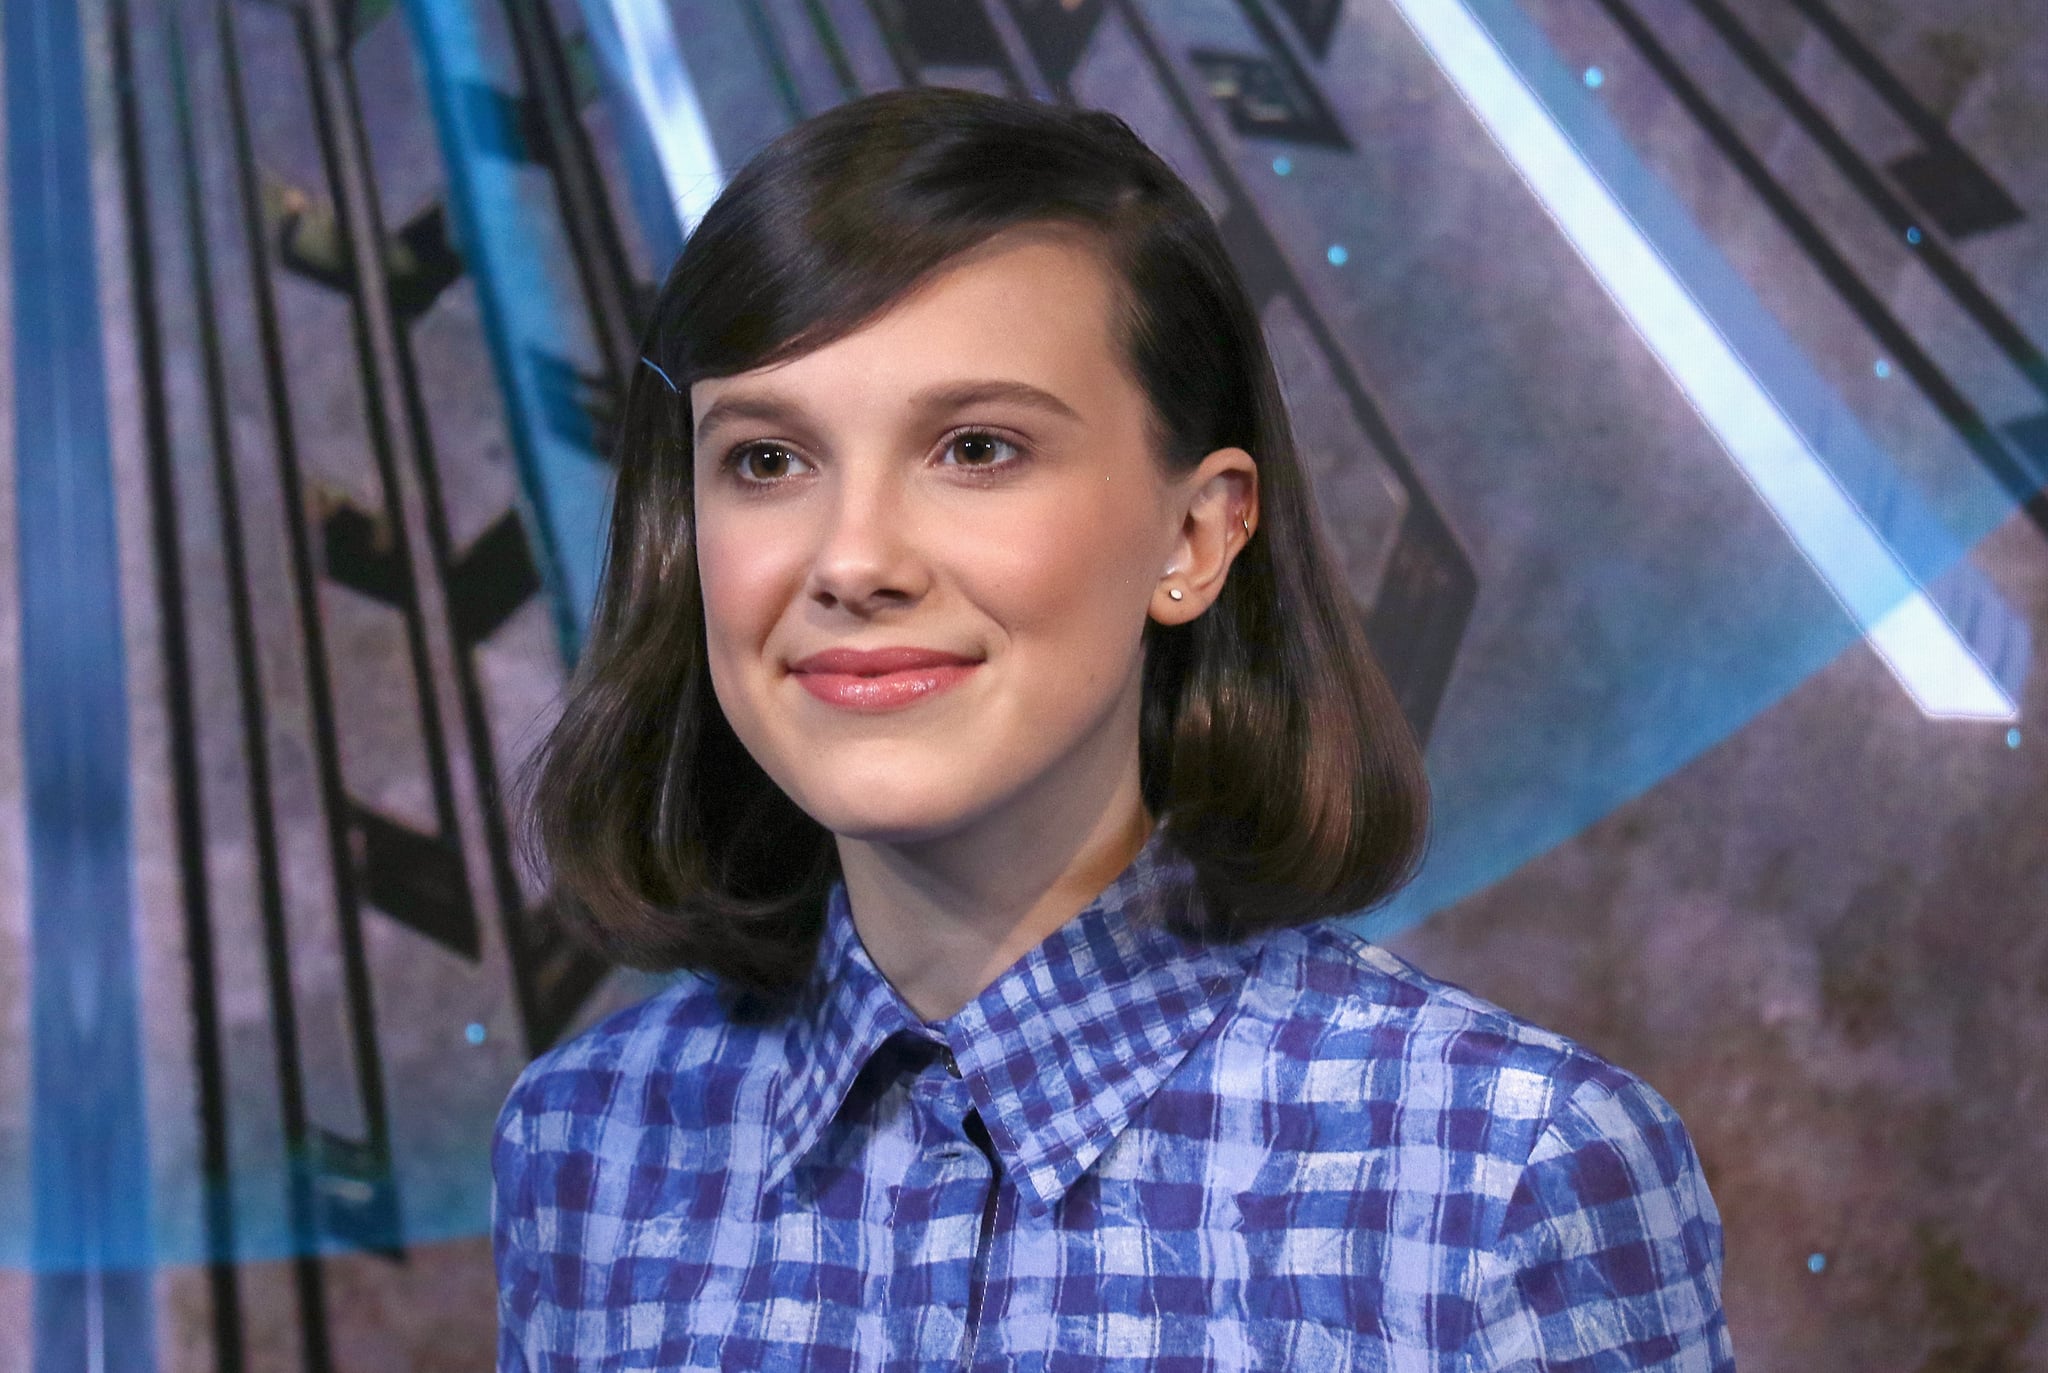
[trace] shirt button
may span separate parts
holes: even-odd
[[[941,1059],[950,1075],[956,1078],[961,1076],[957,1062],[949,1047],[941,1047],[940,1052]]]

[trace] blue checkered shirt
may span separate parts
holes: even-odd
[[[1156,832],[1136,860],[1093,902],[945,1022],[923,1023],[877,970],[853,929],[842,884],[833,887],[811,988],[780,1015],[756,1016],[695,974],[536,1059],[513,1086],[494,1137],[493,1241],[500,1287],[498,1370],[694,1369],[1089,1370],[1679,1370],[1715,1373],[1735,1367],[1719,1297],[1721,1224],[1687,1133],[1670,1106],[1644,1082],[1571,1042],[1428,976],[1331,920],[1221,945],[1184,942],[1160,922],[1170,904],[1200,901],[1191,868]]]

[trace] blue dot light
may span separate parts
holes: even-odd
[[[1604,83],[1604,72],[1597,66],[1592,66],[1587,68],[1584,74],[1584,82],[1587,87],[1596,89]]]
[[[1880,359],[1875,362],[1873,370],[1876,377],[1880,379],[1887,378],[1891,372],[1891,366],[1887,360]]]
[[[1910,244],[1917,245],[1922,241],[1922,235],[1917,226],[1909,226],[1905,232],[1906,241]]]
[[[1331,264],[1342,266],[1348,259],[1348,251],[1341,245],[1333,245],[1328,249],[1327,258]]]
[[[1825,1270],[1827,1263],[1826,1255],[1822,1253],[1816,1252],[1809,1256],[1806,1262],[1807,1269],[1810,1273],[1819,1274]]]
[[[1273,171],[1278,175],[1288,175],[1292,169],[1291,160],[1285,156],[1275,157],[1272,165]]]
[[[486,1041],[487,1033],[485,1026],[476,1022],[471,1022],[466,1028],[465,1034],[468,1042],[473,1045],[479,1045]]]
[[[2008,730],[2005,737],[2008,748],[2017,749],[2021,741],[2021,731],[2017,726]]]

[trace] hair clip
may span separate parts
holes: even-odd
[[[654,370],[668,386],[671,391],[679,394],[679,390],[666,372],[649,358],[643,356],[641,360],[644,364]]]

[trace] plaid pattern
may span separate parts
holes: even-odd
[[[1168,903],[1199,902],[1191,867],[1155,836],[1101,896],[946,1022],[922,1024],[878,972],[852,929],[842,884],[832,891],[817,978],[793,1011],[760,1017],[694,975],[530,1063],[511,1091],[494,1138],[494,1244],[500,1287],[499,1372],[608,1369],[1171,1370],[1733,1370],[1718,1290],[1723,1246],[1718,1216],[1683,1124],[1656,1091],[1584,1049],[1435,979],[1330,921],[1215,947],[1186,943],[1156,923]]]

